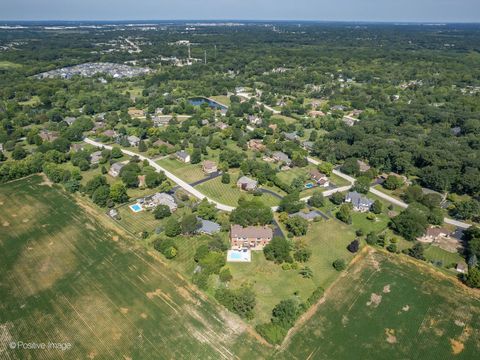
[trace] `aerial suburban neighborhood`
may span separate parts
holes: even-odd
[[[480,263],[480,101],[480,27],[475,24],[324,23],[312,21],[63,21],[0,22],[0,336],[0,359],[434,359],[476,359],[480,345]]]

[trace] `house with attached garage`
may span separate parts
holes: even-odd
[[[203,160],[202,168],[203,172],[207,174],[211,174],[217,172],[218,170],[217,165],[214,161],[206,160],[204,162]]]
[[[253,226],[243,227],[239,225],[231,225],[230,234],[231,248],[235,250],[241,249],[262,250],[272,240],[273,236],[273,231],[271,227],[265,226]]]
[[[189,154],[186,151],[182,150],[175,153],[175,157],[180,161],[185,163],[189,163],[191,159]]]
[[[351,203],[353,207],[353,210],[359,212],[365,212],[369,211],[374,202],[366,197],[362,195],[357,192],[350,192],[346,195],[345,200],[346,203]]]
[[[249,178],[245,176],[242,176],[237,182],[237,187],[238,187],[243,190],[248,191],[252,191],[257,189],[258,183],[257,181]]]
[[[127,141],[129,142],[130,146],[135,147],[137,147],[139,144],[141,140],[141,139],[136,136],[132,135],[127,137]]]
[[[275,151],[272,155],[272,158],[277,162],[282,163],[286,165],[290,165],[291,164],[291,160],[288,155],[284,153],[279,151]]]
[[[172,213],[176,211],[178,207],[174,197],[172,195],[165,193],[157,193],[152,196],[149,198],[145,198],[143,207],[144,206],[147,208],[154,208],[160,205],[167,205]]]
[[[309,174],[311,179],[316,182],[317,185],[321,187],[327,187],[330,185],[329,180],[327,176],[316,169],[314,169],[309,172]]]
[[[126,165],[122,163],[113,163],[110,168],[108,173],[113,177],[117,177],[120,175],[121,169]]]

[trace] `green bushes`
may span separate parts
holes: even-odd
[[[172,239],[159,239],[154,242],[154,248],[161,253],[168,259],[172,259],[175,258],[178,252],[178,249]]]

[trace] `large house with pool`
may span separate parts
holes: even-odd
[[[268,226],[253,226],[243,227],[239,225],[232,225],[230,232],[231,248],[235,250],[244,249],[261,250],[272,240],[273,236],[273,230]]]

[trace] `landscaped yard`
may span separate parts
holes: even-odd
[[[227,205],[234,206],[238,206],[238,201],[242,196],[249,199],[254,198],[261,200],[265,205],[272,206],[277,206],[280,200],[276,197],[268,193],[264,193],[260,196],[254,196],[236,187],[236,180],[238,176],[238,172],[231,172],[231,184],[223,184],[221,181],[221,176],[203,183],[195,187],[205,195],[211,199]]]
[[[232,272],[233,278],[232,284],[239,285],[244,282],[252,283],[257,296],[257,302],[255,323],[263,323],[269,321],[273,307],[282,300],[292,297],[294,292],[298,291],[301,299],[305,301],[318,286],[327,287],[340,275],[332,266],[333,261],[339,258],[345,259],[347,262],[352,258],[352,254],[347,251],[346,247],[356,236],[351,228],[334,219],[329,220],[313,223],[305,239],[308,246],[312,251],[312,255],[309,261],[305,264],[312,269],[314,276],[310,279],[306,279],[299,275],[299,270],[282,270],[281,266],[265,259],[263,252],[253,252],[252,263],[230,263],[229,266]],[[300,264],[300,268],[304,265]]]
[[[340,278],[326,294],[325,301],[318,306],[318,310],[293,333],[288,343],[283,345],[274,358],[284,359],[473,359],[478,357],[480,324],[480,302],[478,294],[462,287],[452,279],[448,279],[425,266],[399,256],[374,252],[355,262],[344,277]]]
[[[201,163],[197,164],[184,163],[176,159],[170,158],[167,158],[157,161],[158,164],[188,183],[191,183],[202,179],[206,177],[201,167]]]

